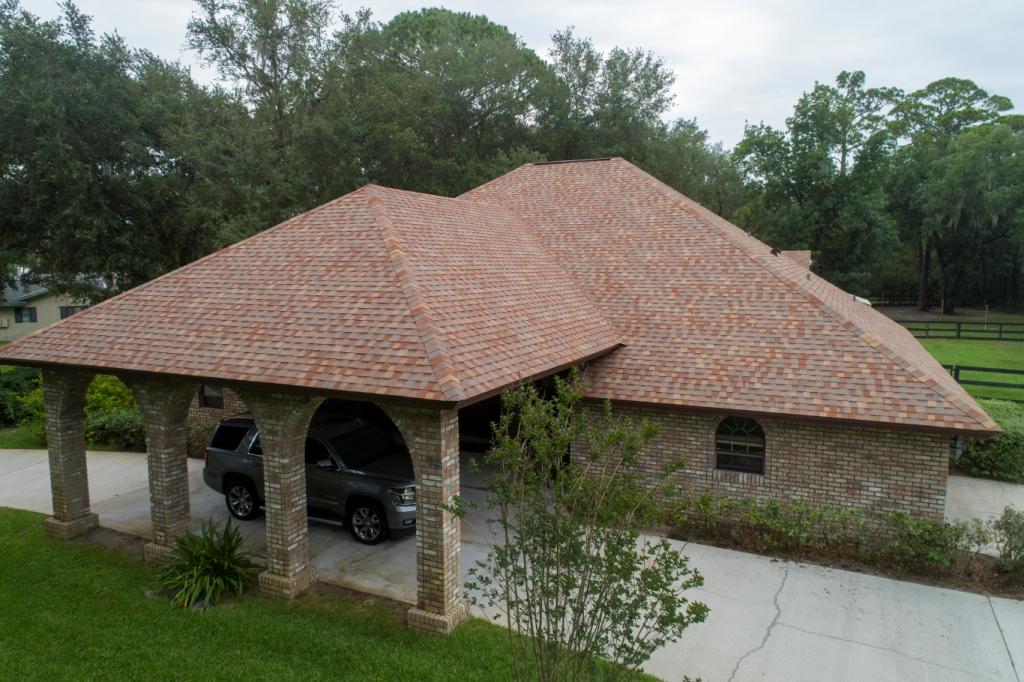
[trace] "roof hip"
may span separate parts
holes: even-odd
[[[442,394],[446,400],[458,402],[466,397],[450,353],[449,347],[432,315],[419,286],[412,274],[406,252],[383,201],[378,194],[375,187],[367,187],[368,203],[388,254],[395,277],[402,290]]]

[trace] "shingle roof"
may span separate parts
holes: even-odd
[[[540,243],[535,234],[504,208],[368,186],[116,297],[1,349],[4,359],[29,364],[62,364],[303,387],[328,391],[457,402],[605,353],[619,344],[618,335]]]
[[[905,329],[738,228],[621,159],[573,163],[527,165],[463,195],[464,200],[505,206],[535,229],[548,248],[622,335],[623,348],[590,364],[587,393],[590,397],[711,409],[986,433],[998,431],[998,427]]]
[[[800,265],[806,269],[810,269],[813,263],[812,258],[812,252],[809,250],[791,250],[789,251],[782,251],[781,254],[796,263]]]

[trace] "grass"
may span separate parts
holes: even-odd
[[[942,364],[988,367],[1008,369],[1024,370],[1024,342],[1007,342],[963,339],[955,340],[921,339],[922,345]],[[1017,400],[1024,400],[1024,389],[1010,389],[967,385],[963,386],[973,397]],[[961,372],[961,379],[1024,384],[1024,376],[981,373]]]
[[[34,434],[27,427],[14,427],[10,428],[0,428],[0,449],[39,449],[45,447],[45,442]]]
[[[180,680],[184,679],[311,680],[479,680],[508,679],[510,666],[505,629],[481,620],[469,619],[450,638],[416,633],[399,623],[391,607],[378,602],[329,597],[323,594],[306,595],[294,604],[246,596],[240,602],[204,611],[172,608],[167,598],[151,596],[156,572],[118,550],[82,542],[61,543],[43,535],[43,515],[0,508],[0,546],[4,547],[0,570],[0,668],[3,678],[15,680],[94,679]]]
[[[42,449],[46,447],[45,441],[37,437],[28,427],[23,427],[0,428],[0,449]],[[103,443],[89,442],[86,447],[91,451],[115,451],[119,449]]]

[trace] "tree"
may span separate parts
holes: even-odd
[[[613,48],[606,56],[597,51],[590,40],[576,37],[573,27],[552,35],[551,75],[545,82],[542,105],[538,115],[542,150],[550,159],[567,159],[620,155],[642,164],[650,140],[664,132],[663,116],[674,101],[671,91],[675,76],[662,59],[650,52],[639,49]]]
[[[347,19],[345,29],[337,35],[337,65],[330,75],[328,96],[344,93],[344,101],[355,121],[353,132],[360,150],[361,172],[376,181],[395,186],[444,194],[460,193],[508,169],[501,160],[539,156],[527,154],[538,84],[547,70],[542,61],[513,33],[482,16],[434,8],[397,14],[389,23],[371,22],[368,12]]]
[[[326,67],[328,34],[333,4],[330,0],[196,0],[200,11],[188,23],[188,44],[210,63],[216,65],[222,77],[239,85],[256,111],[269,113],[270,123],[279,151],[283,155],[288,142],[289,119],[304,102],[316,96]]]
[[[924,187],[924,214],[939,266],[943,311],[951,312],[961,297],[970,266],[974,264],[981,281],[973,283],[983,292],[991,291],[992,275],[1005,277],[1019,261],[1024,235],[1024,131],[1009,124],[997,122],[969,127],[951,139],[944,155],[937,159],[930,167]]]
[[[646,169],[661,180],[720,215],[730,218],[744,201],[744,189],[741,175],[730,153],[725,150],[720,143],[710,143],[707,131],[700,128],[696,120],[679,119],[662,134],[652,138],[644,155]]]
[[[899,152],[894,183],[903,190],[890,196],[891,211],[899,218],[906,237],[915,245],[918,261],[918,306],[922,311],[929,308],[930,265],[933,251],[942,250],[947,259],[959,257],[953,244],[949,242],[949,225],[945,231],[947,244],[938,243],[940,235],[935,216],[927,213],[923,207],[931,201],[923,189],[934,164],[947,154],[953,140],[962,132],[973,126],[991,122],[1013,105],[1004,97],[991,95],[970,80],[945,77],[908,96],[895,110],[894,130],[909,141]],[[946,300],[944,296],[944,310],[949,311]]]
[[[751,194],[738,212],[736,220],[779,248],[812,249],[819,272],[839,285],[866,294],[878,265],[895,241],[895,231],[885,208],[885,189],[889,160],[895,139],[888,125],[887,113],[899,100],[900,92],[892,88],[866,88],[863,72],[843,72],[838,75],[834,86],[818,84],[799,100],[784,132],[765,125],[748,126],[735,152]]]
[[[688,625],[705,621],[709,609],[703,604],[687,600],[682,593],[703,583],[703,579],[668,541],[643,535],[643,531],[663,520],[666,506],[660,496],[671,493],[671,466],[657,485],[647,487],[635,467],[637,455],[654,432],[650,424],[636,424],[613,417],[609,404],[594,418],[579,409],[583,386],[578,372],[565,379],[555,378],[553,396],[545,399],[534,385],[522,385],[503,395],[503,415],[494,430],[495,445],[485,459],[496,470],[490,481],[493,492],[488,502],[497,539],[487,558],[471,570],[470,599],[504,612],[516,679],[568,680],[614,677],[621,669],[605,665],[602,660],[637,670],[661,644],[677,639]]]

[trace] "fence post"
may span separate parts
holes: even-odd
[[[997,335],[998,340],[1002,340],[1003,336],[1003,325],[1002,323],[998,323],[998,337]]]
[[[958,365],[954,365],[953,372],[954,378],[957,382],[958,384],[960,381],[960,366]]]

